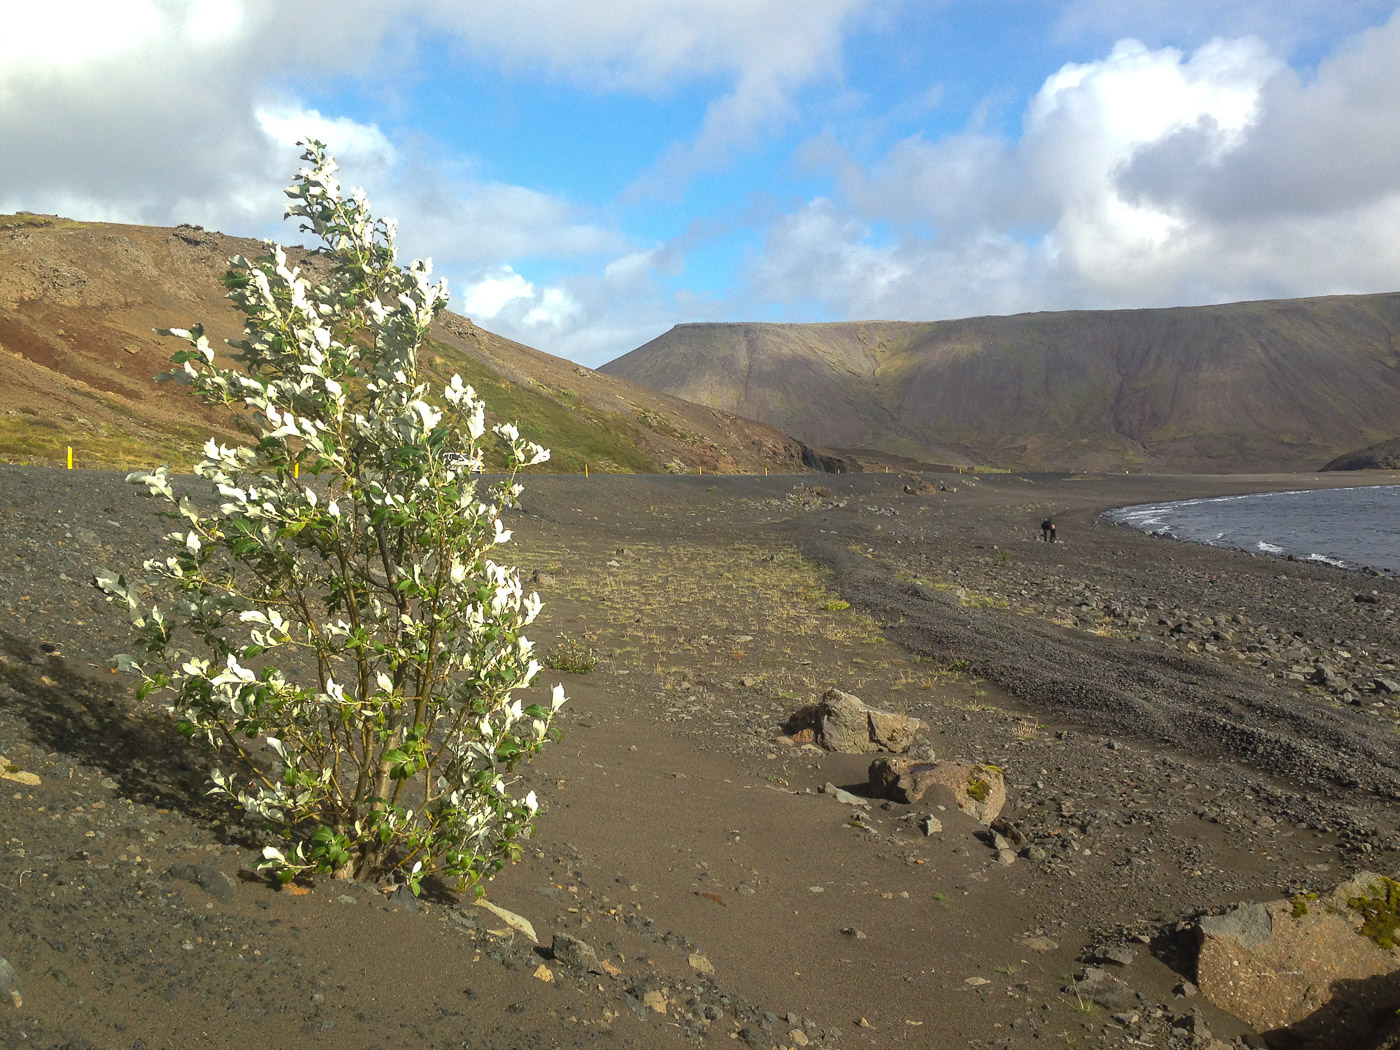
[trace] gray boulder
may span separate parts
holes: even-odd
[[[901,754],[909,749],[923,723],[916,718],[873,708],[854,695],[833,688],[825,694],[820,702],[801,709],[790,716],[786,728],[787,732],[800,740],[813,741],[829,751],[856,754],[884,751]]]

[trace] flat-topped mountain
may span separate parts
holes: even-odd
[[[232,255],[254,257],[264,252],[261,243],[184,225],[175,229],[85,222],[21,213],[0,217],[0,461],[58,464],[72,446],[78,466],[132,467],[166,462],[186,470],[209,435],[233,436],[225,410],[206,410],[182,386],[154,382],[181,344],[152,330],[203,323],[216,349],[241,334],[242,317],[225,300],[220,280]],[[552,471],[689,471],[801,471],[805,449],[778,430],[604,375],[489,333],[458,314],[441,314],[425,368],[440,380],[457,371],[485,397],[490,418],[516,421],[525,435],[552,448]]]
[[[1400,292],[1167,309],[1041,313],[926,323],[874,322],[815,324],[719,323],[682,325],[602,367],[601,371],[703,404],[768,422],[804,441],[836,448],[872,448],[924,460],[987,463],[1016,468],[1212,472],[1314,470],[1341,453],[1392,437],[1400,430]]]

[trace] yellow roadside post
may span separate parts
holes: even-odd
[[[73,469],[73,450],[71,446],[67,446],[67,469]]]

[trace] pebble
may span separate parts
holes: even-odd
[[[0,957],[0,1000],[8,1000],[16,1010],[23,1007],[22,985],[19,975],[7,958]]]

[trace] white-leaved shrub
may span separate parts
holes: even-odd
[[[213,754],[212,791],[235,800],[279,834],[263,860],[283,881],[317,871],[361,878],[396,875],[416,891],[429,875],[473,886],[515,857],[538,809],[533,792],[522,794],[516,767],[542,749],[564,695],[557,685],[550,704],[523,706],[518,694],[539,672],[523,630],[540,611],[539,598],[523,592],[517,572],[492,557],[510,537],[500,514],[520,494],[514,471],[549,457],[508,423],[487,429],[482,401],[455,375],[435,403],[419,377],[419,355],[448,294],[422,261],[399,267],[392,224],[374,220],[362,192],[343,195],[324,144],[309,142],[287,207],[320,242],[319,280],[290,265],[281,246],[254,263],[235,257],[225,278],[229,298],[245,316],[244,339],[234,343],[242,369],[222,368],[200,327],[167,332],[186,341],[173,374],[208,403],[230,406],[252,441],[236,448],[209,441],[194,472],[213,485],[208,499],[176,494],[165,466],[127,478],[174,505],[168,556],[146,562],[144,581],[104,574],[97,583],[130,607],[138,643],[122,663],[141,677],[140,695],[168,689],[177,726]],[[488,441],[503,443],[511,467],[504,481],[479,477]]]

